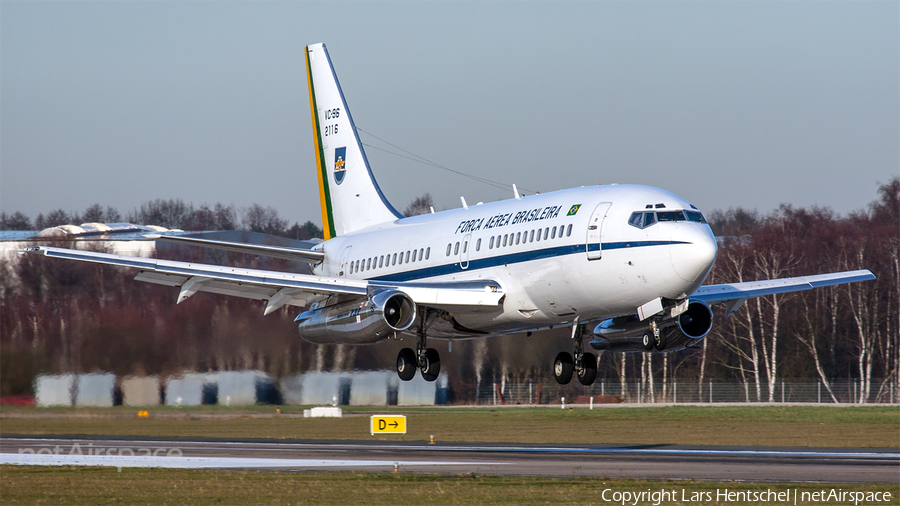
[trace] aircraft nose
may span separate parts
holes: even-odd
[[[670,253],[673,267],[677,275],[682,279],[688,282],[695,282],[702,281],[707,276],[715,261],[717,253],[717,244],[714,236],[708,225],[697,223],[684,223],[673,232],[671,239]]]

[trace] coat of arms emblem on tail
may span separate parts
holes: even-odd
[[[334,175],[336,184],[340,185],[344,179],[345,173],[345,159],[346,147],[335,148]]]

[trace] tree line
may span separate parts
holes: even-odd
[[[842,380],[860,382],[859,400],[884,398],[891,387],[900,392],[900,177],[880,186],[876,199],[866,208],[842,217],[827,208],[795,208],[786,204],[766,214],[740,208],[712,211],[707,217],[719,240],[718,260],[706,284],[796,276],[867,268],[877,276],[877,280],[749,300],[727,319],[721,305],[714,306],[714,328],[698,348],[675,353],[599,353],[599,379],[611,384],[638,381],[661,399],[674,381],[703,383],[713,379],[745,383],[750,400],[773,401],[774,385],[785,379],[821,381],[827,395],[837,396],[831,387]],[[27,256],[0,260],[0,394],[30,393],[35,373],[107,371],[122,375],[257,369],[278,377],[302,372],[392,368],[398,349],[412,344],[414,337],[370,346],[314,345],[300,339],[292,319],[300,309],[287,306],[264,318],[262,302],[204,293],[176,306],[177,289],[133,281],[134,272],[114,267]],[[572,349],[568,328],[558,328],[539,332],[453,342],[452,353],[437,341],[450,382],[451,400],[465,401],[464,395],[493,384],[540,382],[552,386],[552,360],[558,351]],[[135,216],[153,216],[156,224],[189,230],[195,215],[220,211],[237,226],[237,215],[232,208],[179,206],[173,201],[153,201],[134,211]],[[241,215],[241,225],[261,231],[287,229],[274,211],[258,208],[255,216]],[[197,261],[199,253],[188,248],[159,251],[175,260]],[[229,253],[223,261],[226,265],[253,266],[257,260],[252,256]],[[291,263],[274,259],[265,268],[291,270]],[[430,198],[416,207],[430,213]],[[561,395],[578,388],[574,383],[559,390]]]
[[[70,212],[60,209],[38,214],[34,220],[22,212],[0,213],[0,230],[41,230],[67,224],[126,222],[139,225],[153,225],[188,231],[216,231],[240,229],[299,240],[305,240],[324,237],[321,228],[310,220],[302,224],[296,222],[289,227],[289,220],[280,217],[276,209],[255,203],[248,207],[239,209],[234,206],[217,203],[212,206],[204,204],[197,207],[180,199],[158,199],[143,203],[123,216],[115,207],[93,204],[81,212]]]

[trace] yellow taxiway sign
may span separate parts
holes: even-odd
[[[404,434],[407,432],[406,427],[406,416],[402,415],[371,415],[371,434],[390,433],[395,433]]]

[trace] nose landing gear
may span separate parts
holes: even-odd
[[[648,351],[655,349],[662,352],[666,347],[667,341],[665,333],[659,328],[655,320],[650,322],[650,329],[645,332],[642,337],[642,344],[644,349]]]
[[[401,349],[398,355],[396,368],[399,378],[404,381],[411,381],[415,375],[416,367],[420,370],[424,379],[430,382],[435,381],[439,375],[440,371],[440,357],[438,351],[432,348],[426,348],[426,315],[423,314],[417,333],[416,351],[406,348]]]
[[[557,356],[554,362],[553,371],[554,377],[558,384],[564,385],[569,383],[574,373],[578,380],[583,385],[588,386],[593,384],[597,375],[597,359],[594,354],[584,352],[582,338],[584,330],[584,325],[579,325],[576,319],[573,329],[572,337],[575,341],[574,348],[574,356],[566,352],[560,352]]]

